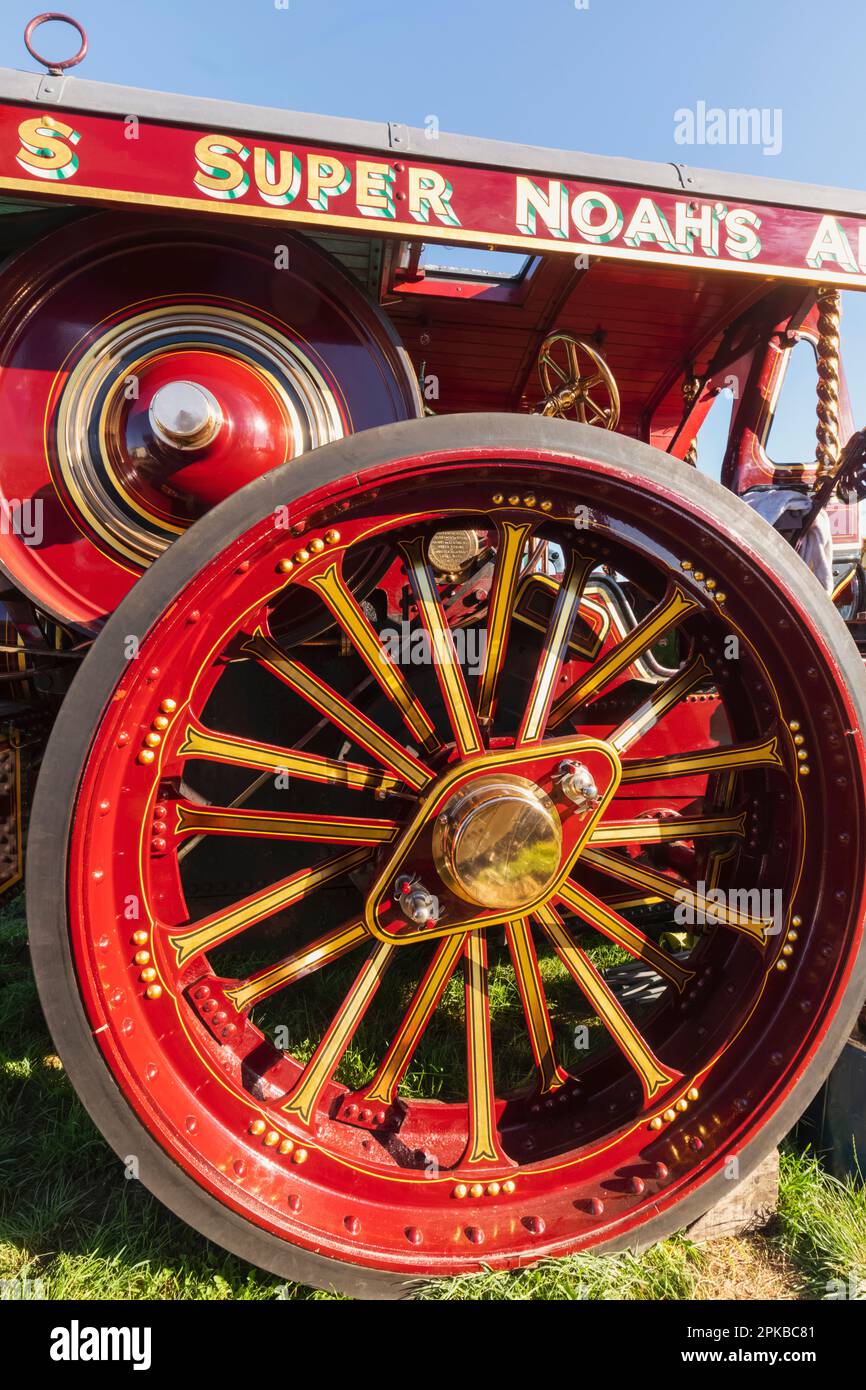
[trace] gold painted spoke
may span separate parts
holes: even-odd
[[[351,738],[403,781],[416,789],[422,789],[431,779],[431,774],[426,767],[357,708],[303,665],[283,653],[278,646],[259,629],[244,644],[242,650],[251,654],[268,670],[304,698]]]
[[[253,925],[308,896],[319,887],[367,861],[375,851],[369,848],[363,847],[347,851],[294,874],[224,909],[184,928],[172,931],[168,939],[176,954],[176,962],[179,967],[197,953],[212,949]]]
[[[469,1128],[468,1144],[460,1165],[488,1165],[509,1162],[502,1151],[496,1124],[489,1003],[487,949],[484,931],[471,931],[466,938],[464,952],[465,1011],[466,1016]]]
[[[766,739],[738,745],[729,745],[677,754],[623,762],[621,783],[630,783],[672,777],[691,776],[721,772],[733,772],[761,766],[785,768],[778,746],[778,739],[774,736]]]
[[[226,991],[227,996],[239,1011],[258,1004],[276,992],[332,963],[362,943],[370,941],[370,936],[363,922],[358,921],[326,933],[305,947],[299,949],[272,966],[255,973],[235,987]]]
[[[571,880],[567,880],[558,891],[559,898],[588,925],[596,929],[610,940],[672,983],[681,994],[695,973],[661,950],[653,941],[614,910]]]
[[[434,752],[440,745],[432,722],[408,684],[404,676],[382,645],[378,635],[346,585],[335,562],[322,574],[312,577],[308,582],[318,592],[384,692],[397,708],[410,731],[427,752]]]
[[[742,933],[760,945],[765,945],[769,933],[774,930],[774,919],[760,916],[761,895],[759,890],[732,889],[727,891],[725,903],[717,903],[703,894],[676,881],[659,872],[604,850],[586,848],[581,857],[583,862],[631,885],[644,889],[664,899],[684,906],[694,913],[695,919],[730,927]],[[742,902],[744,906],[742,912],[738,904]],[[751,909],[757,904],[754,915]]]
[[[304,1123],[310,1123],[323,1090],[331,1078],[360,1024],[376,992],[397,948],[384,943],[379,942],[357,976],[349,992],[295,1085],[282,1102],[281,1108],[284,1112],[295,1115]]]
[[[651,817],[640,817],[613,821],[595,828],[589,838],[588,845],[622,845],[725,836],[745,836],[746,811],[738,814],[726,815],[708,815],[673,817],[664,820]]]
[[[681,1073],[661,1063],[586,954],[574,941],[555,909],[547,905],[536,914],[560,959],[606,1028],[612,1038],[639,1076],[647,1105],[660,1092],[681,1078]]]
[[[181,801],[177,806],[177,835],[182,836],[191,834],[244,835],[307,841],[324,841],[330,844],[387,844],[395,840],[400,824],[392,820],[372,818],[265,812],[254,810],[199,805]]]
[[[538,742],[544,738],[558,678],[578,612],[585,582],[598,560],[573,550],[567,568],[557,592],[542,647],[542,655],[517,740],[517,746]]]
[[[478,688],[477,707],[478,718],[484,722],[493,718],[498,683],[503,667],[511,617],[520,574],[521,563],[526,543],[534,528],[532,522],[518,523],[502,520],[498,524],[498,548],[488,607],[484,665]]]
[[[609,737],[609,741],[621,755],[659,722],[661,718],[695,687],[708,679],[713,673],[703,657],[699,655],[677,674],[655,688],[630,716],[620,724]]]
[[[435,579],[426,557],[424,537],[417,537],[411,541],[400,544],[406,563],[407,574],[418,604],[419,614],[431,643],[431,657],[457,746],[464,757],[483,751],[483,745],[475,714],[470,701],[462,669],[456,653],[450,628],[442,608]]]
[[[553,707],[549,727],[555,728],[584,703],[597,694],[614,679],[623,673],[650,647],[699,607],[697,601],[691,598],[678,586],[674,586],[673,591],[620,643],[590,669]]]
[[[532,1050],[539,1076],[539,1092],[543,1095],[556,1090],[568,1080],[567,1074],[557,1062],[553,1032],[531,930],[526,919],[520,918],[506,924],[506,935],[526,1019]]]
[[[363,1092],[368,1100],[385,1105],[393,1104],[398,1087],[414,1054],[420,1040],[465,947],[466,935],[455,934],[442,940],[416,990],[409,1007],[371,1083]]]
[[[281,747],[212,732],[189,724],[184,741],[179,750],[180,755],[228,764],[262,769],[276,775],[281,773],[315,781],[337,783],[352,788],[390,789],[396,787],[400,779],[376,768],[366,767],[362,764],[294,751]]]

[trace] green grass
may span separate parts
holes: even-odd
[[[0,914],[0,1279],[41,1280],[47,1298],[198,1300],[320,1299],[334,1297],[266,1275],[197,1235],[153,1199],[137,1180],[124,1180],[122,1166],[95,1130],[58,1063],[42,1018],[29,965],[21,900]],[[419,1288],[416,1297],[426,1300],[642,1300],[703,1298],[712,1271],[713,1251],[678,1235],[640,1256],[579,1257],[545,1262],[513,1274],[487,1273],[441,1281]],[[792,1269],[796,1287],[812,1297],[828,1297],[828,1279],[866,1278],[866,1193],[862,1187],[829,1179],[813,1156],[784,1153],[780,1213],[764,1244]],[[449,1010],[458,1023],[462,1004],[457,983],[445,999],[443,1032],[414,1083],[419,1091],[433,1090],[450,1061]],[[519,1004],[510,972],[494,970],[491,990],[496,1024],[505,1033]],[[359,1077],[367,1075],[375,1049],[362,1036],[354,1063]],[[545,984],[554,994],[558,983],[557,961],[544,960]],[[319,1019],[309,1018],[309,1037]],[[597,964],[617,963],[616,955]]]

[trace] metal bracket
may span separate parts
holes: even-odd
[[[403,150],[407,150],[409,142],[408,129],[405,124],[393,122],[388,123],[389,146],[394,149]]]
[[[38,101],[42,104],[57,103],[61,101],[65,78],[59,74],[47,74],[41,78],[37,92]]]
[[[694,177],[689,171],[687,166],[683,164],[672,162],[672,166],[676,172],[681,185],[684,190],[695,183]]]

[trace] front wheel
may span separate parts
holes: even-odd
[[[722,1193],[732,1157],[744,1176],[796,1120],[838,1053],[864,994],[864,682],[860,659],[838,615],[795,554],[748,507],[693,471],[640,443],[562,421],[482,415],[409,422],[342,440],[252,483],[196,524],[146,573],[103,630],[63,706],[47,751],[31,827],[27,895],[40,995],[60,1054],[93,1119],[120,1155],[137,1154],[144,1184],[208,1238],[278,1274],[370,1297],[398,1293],[407,1280],[655,1240],[695,1219]],[[315,605],[327,620],[301,642],[291,615]],[[376,554],[376,590],[353,591],[351,579]]]

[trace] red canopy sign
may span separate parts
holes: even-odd
[[[565,252],[743,272],[866,288],[866,218],[749,202],[734,203],[612,183],[587,182],[540,174],[437,161],[433,138],[429,161],[316,147],[116,117],[0,105],[0,191],[213,212],[333,228],[347,228],[532,251]]]

